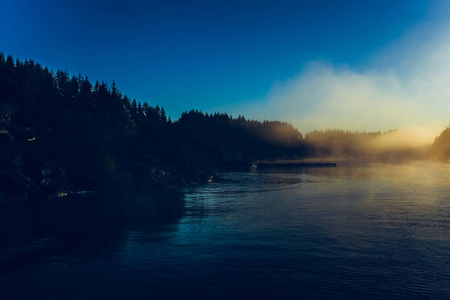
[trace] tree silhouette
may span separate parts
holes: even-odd
[[[87,188],[106,184],[116,178],[134,178],[140,182],[144,179],[168,186],[170,182],[190,182],[208,179],[206,168],[214,168],[232,161],[246,162],[257,159],[300,156],[305,154],[305,148],[301,134],[289,124],[281,122],[258,121],[246,120],[242,115],[236,119],[224,113],[207,114],[194,109],[184,113],[174,122],[158,104],[154,106],[132,100],[121,93],[113,80],[111,87],[105,82],[95,81],[94,86],[86,75],[69,75],[68,71],[57,70],[55,74],[32,60],[20,61],[0,53],[0,129],[14,137],[14,141],[6,137],[8,144],[0,159],[13,172],[24,172],[39,188],[43,188],[41,182],[50,182],[43,171],[50,166],[62,170],[57,187],[65,185]],[[13,157],[20,157],[23,164],[14,164]],[[185,180],[186,176],[198,178]],[[166,174],[172,174],[169,180]],[[51,190],[49,183],[46,188]]]

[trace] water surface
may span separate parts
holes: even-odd
[[[4,204],[0,209],[0,299],[84,299],[88,298],[131,299],[255,299],[304,298],[313,299],[384,298],[450,298],[450,205],[449,166],[424,163],[390,165],[386,164],[342,164],[335,168],[304,168],[263,172],[221,174],[226,181],[161,195],[132,192],[122,197],[109,195],[74,196],[50,201],[42,205]]]

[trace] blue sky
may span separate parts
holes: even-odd
[[[350,123],[353,114],[343,116],[327,114],[320,109],[331,99],[316,96],[333,78],[340,87],[339,80],[345,79],[347,89],[359,90],[351,84],[365,78],[394,76],[397,82],[408,81],[401,73],[408,73],[406,57],[414,57],[409,48],[416,47],[426,55],[430,52],[422,40],[436,40],[436,32],[441,32],[448,17],[448,5],[443,1],[400,0],[356,1],[282,1],[177,1],[126,1],[2,0],[0,14],[0,51],[20,59],[31,58],[55,70],[64,69],[73,74],[80,72],[91,79],[111,83],[114,79],[122,92],[139,101],[162,105],[173,118],[192,108],[212,112],[219,110],[234,114],[243,114],[258,119],[280,119],[294,123],[301,131],[327,127],[339,127],[350,129],[372,130],[411,125],[407,122],[386,124],[387,117],[367,123],[357,118],[358,112],[353,112],[358,122]],[[301,97],[294,99],[289,93],[311,95],[308,99]],[[309,81],[316,91],[304,91]],[[400,99],[394,98],[390,102],[401,103]]]

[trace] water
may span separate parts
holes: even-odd
[[[53,200],[42,205],[4,204],[0,208],[0,299],[249,299],[346,299],[350,298],[391,299],[437,299],[450,298],[450,166],[424,163],[385,165],[341,164],[336,168],[298,169],[277,172],[227,173],[222,176],[229,180],[163,195],[139,193],[130,193],[123,197],[107,195],[81,195]]]

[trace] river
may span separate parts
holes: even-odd
[[[417,162],[405,164],[385,164],[339,163],[336,168],[305,168],[221,174],[224,181],[167,193],[148,193],[134,191],[121,196],[108,194],[74,195],[49,201],[42,204],[1,204],[0,211],[0,299],[308,299],[437,299],[450,298],[450,165]]]

